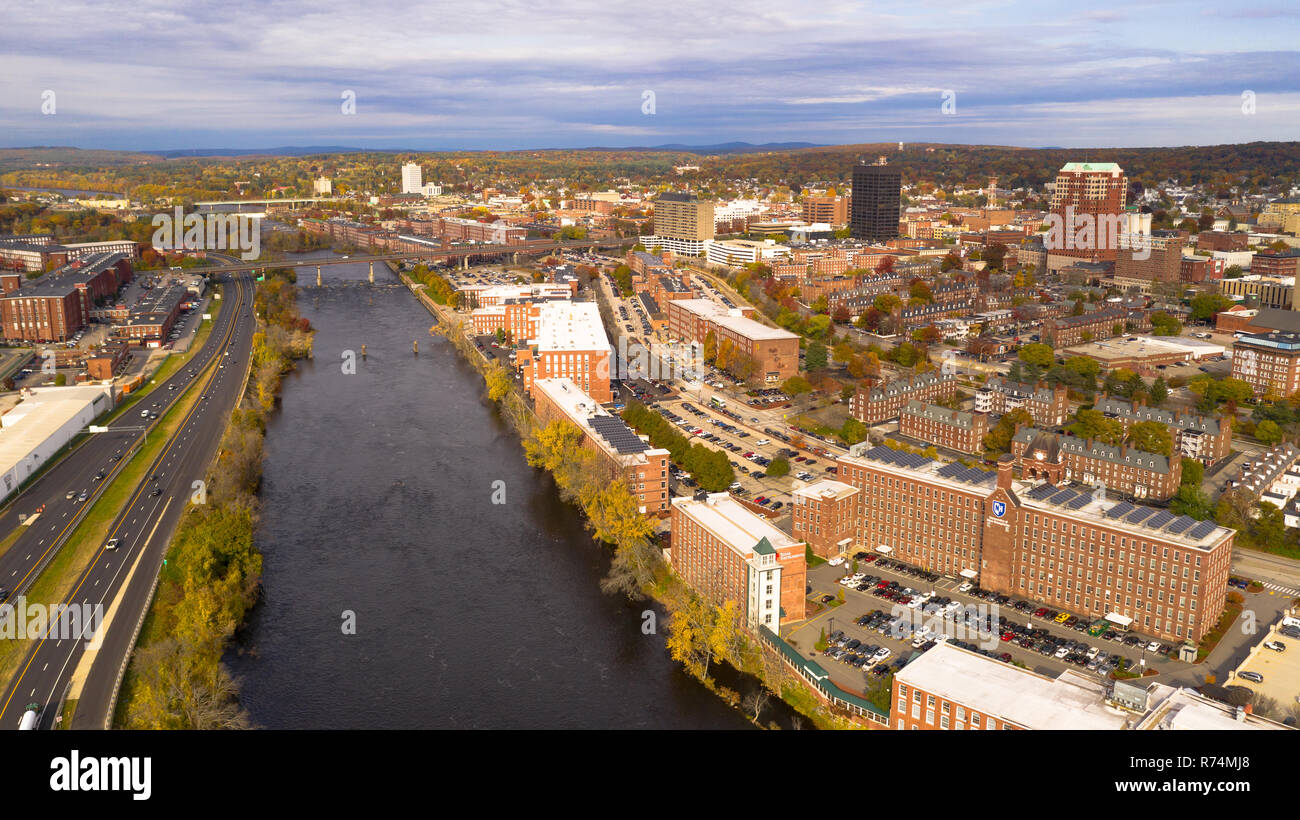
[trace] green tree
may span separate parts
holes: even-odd
[[[1124,427],[1120,421],[1106,417],[1101,411],[1094,409],[1081,409],[1076,416],[1076,422],[1070,428],[1074,435],[1087,439],[1091,439],[1110,445],[1118,445],[1124,440]]]
[[[1182,485],[1190,485],[1199,488],[1202,483],[1204,476],[1204,464],[1197,459],[1183,457],[1181,463],[1182,467],[1181,482]]]
[[[1177,336],[1181,334],[1182,330],[1182,324],[1177,319],[1162,311],[1157,311],[1151,315],[1152,331],[1153,335],[1160,336]]]
[[[785,381],[782,386],[783,391],[792,397],[808,393],[812,391],[812,385],[804,378],[800,376],[792,376]]]
[[[812,342],[807,349],[805,359],[805,369],[809,371],[819,370],[827,366],[827,350],[825,345],[820,342]]]
[[[788,460],[784,457],[779,457],[772,460],[766,469],[765,475],[769,477],[779,477],[787,475],[790,471],[790,465]]]
[[[1040,343],[1032,343],[1023,346],[1018,350],[1017,355],[1020,360],[1042,369],[1048,368],[1052,365],[1054,357],[1052,348],[1046,344]]]
[[[1151,388],[1149,396],[1149,403],[1154,407],[1160,407],[1168,400],[1169,393],[1168,385],[1163,377],[1157,377]]]
[[[1129,430],[1129,441],[1132,446],[1142,451],[1171,457],[1173,442],[1168,427],[1158,422],[1152,421],[1134,423]]]
[[[1265,419],[1256,425],[1255,437],[1264,444],[1271,445],[1277,444],[1282,440],[1283,432],[1279,425],[1275,422],[1269,419]]]
[[[841,438],[848,444],[851,445],[867,440],[869,433],[869,428],[865,423],[853,417],[849,417],[845,421],[842,426],[840,433]]]
[[[1194,296],[1190,302],[1191,312],[1189,318],[1193,321],[1206,321],[1210,319],[1216,314],[1232,306],[1233,302],[1217,292],[1205,292]]]
[[[1004,415],[985,437],[984,446],[989,455],[995,455],[1008,452],[1017,426],[1033,426],[1033,419],[1029,412],[1022,408],[1016,408]]]

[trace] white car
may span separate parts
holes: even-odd
[[[892,653],[891,650],[885,647],[881,647],[873,656],[873,660],[878,663],[883,661],[890,657]]]
[[[1156,641],[1151,641],[1146,647],[1146,651],[1151,652],[1159,652],[1160,644]]]
[[[973,585],[969,582],[965,582],[958,587],[957,590],[960,593],[966,593],[973,589]]]
[[[1058,659],[1064,659],[1069,653],[1069,649],[1066,647],[1061,647],[1056,651],[1055,656]]]
[[[1096,647],[1090,647],[1086,654],[1089,660],[1091,660],[1097,657],[1100,650]]]
[[[837,567],[843,564],[845,560],[843,557],[836,557],[829,560],[828,563],[830,566]]]

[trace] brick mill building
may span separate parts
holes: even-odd
[[[939,371],[932,371],[891,380],[886,382],[870,378],[859,384],[854,395],[850,400],[850,413],[856,419],[870,425],[899,417],[908,401],[928,402],[953,396],[957,390],[957,378]]]
[[[535,400],[534,384],[537,379],[568,378],[600,404],[612,401],[610,382],[611,370],[611,350],[596,303],[586,302],[552,301],[532,306],[536,309],[534,333],[527,339],[527,346],[517,350],[517,365],[522,371],[525,388]]]
[[[727,310],[708,299],[676,299],[660,305],[666,312],[670,334],[680,340],[702,344],[709,333],[713,332],[720,347],[726,339],[731,341],[734,351],[750,357],[755,364],[754,378],[771,383],[780,382],[797,374],[799,365],[799,336],[788,331],[770,327],[752,319],[753,308]]]
[[[0,320],[3,324],[3,338],[13,341],[44,342],[66,341],[89,322],[90,314],[96,303],[115,295],[119,288],[131,280],[132,266],[129,256],[119,253],[102,253],[79,258],[28,284],[24,284],[0,297]]]
[[[679,497],[671,501],[671,544],[670,561],[673,568],[694,590],[717,606],[731,599],[739,604],[742,620],[751,628],[763,626],[776,632],[782,622],[802,620],[805,616],[805,591],[806,577],[805,544],[794,540],[763,517],[750,511],[726,493],[710,494],[701,492],[692,497]]]
[[[559,418],[570,422],[584,434],[584,443],[603,456],[613,476],[621,477],[638,500],[640,512],[646,514],[667,513],[670,502],[668,484],[669,450],[653,448],[626,426],[621,418],[608,412],[567,377],[535,380],[533,392],[537,414],[543,425]]]
[[[854,542],[858,489],[838,481],[825,479],[792,490],[791,522],[793,538],[806,542],[816,555],[827,558],[844,553]]]
[[[899,434],[930,444],[965,453],[979,453],[983,451],[983,439],[990,429],[988,413],[974,413],[954,410],[938,405],[909,400],[904,407],[900,417]]]
[[[1224,527],[1110,497],[1105,498],[1039,481],[1017,481],[1012,477],[1016,458],[1004,454],[995,473],[933,460],[881,446],[868,450],[860,445],[837,461],[839,480],[859,488],[857,547],[876,551],[936,573],[969,578],[986,589],[1020,596],[1088,618],[1131,618],[1133,628],[1165,640],[1198,640],[1214,627],[1223,609],[1235,532]]]

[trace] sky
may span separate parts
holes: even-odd
[[[1300,15],[1283,0],[1268,2],[1007,2],[720,0],[709,2],[590,0],[486,0],[405,4],[374,0],[335,5],[299,0],[208,2],[6,0],[0,35],[0,147],[51,145],[132,150],[340,145],[423,150],[607,147],[731,142],[844,144],[889,141],[1075,147],[1173,146],[1300,139]]]

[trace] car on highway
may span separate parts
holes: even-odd
[[[75,490],[69,490],[65,495],[65,500],[71,500],[75,498],[77,494]]]
[[[106,543],[105,548],[107,550],[116,550],[120,544],[122,540],[121,538],[115,538],[117,537],[111,539]]]
[[[161,488],[156,487],[150,492],[150,497],[156,497],[160,495],[162,491]]]

